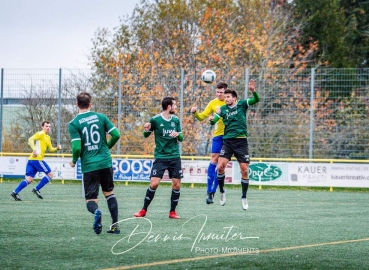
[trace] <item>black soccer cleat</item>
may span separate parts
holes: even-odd
[[[42,195],[41,195],[40,191],[36,190],[36,188],[33,188],[32,191],[39,199],[43,199]]]
[[[12,192],[11,195],[15,200],[16,201],[22,201],[19,195],[20,194],[18,194],[14,192]]]
[[[213,199],[214,193],[208,193],[208,197],[206,199],[206,203],[209,204],[213,204],[214,203]]]
[[[94,214],[94,218],[93,227],[94,231],[96,234],[100,234],[102,230],[101,218],[102,212],[101,214],[101,210],[97,209],[96,210]]]
[[[120,229],[119,224],[115,223],[111,225],[109,231],[108,229],[107,233],[114,234],[120,234]]]

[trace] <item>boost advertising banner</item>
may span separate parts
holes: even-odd
[[[150,174],[153,160],[139,159],[113,159],[113,163],[114,179],[118,181],[150,181]],[[207,172],[209,164],[209,161],[197,160],[198,161],[188,160],[182,160],[182,167],[184,179],[183,177],[182,182],[185,183],[207,183]],[[233,162],[229,162],[226,168],[226,176],[225,183],[233,183]],[[82,180],[81,164],[79,159],[76,165],[76,180]],[[172,181],[169,177],[167,170],[163,177],[162,181]]]
[[[113,159],[112,161],[113,165],[114,179],[118,181],[149,181],[150,171],[152,166],[153,160],[139,159]],[[76,180],[82,180],[82,176],[81,163],[79,159],[76,165]]]

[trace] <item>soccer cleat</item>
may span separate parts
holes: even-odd
[[[225,188],[223,193],[220,193],[220,205],[223,206],[226,204],[226,191]]]
[[[101,211],[102,210],[96,209],[94,215],[94,217],[93,228],[96,234],[100,234],[102,230],[101,217],[102,214]]]
[[[40,191],[36,190],[36,188],[33,188],[32,191],[39,199],[43,199],[42,195],[41,195]]]
[[[248,203],[246,198],[241,198],[242,207],[245,211],[246,210],[249,208]]]
[[[22,201],[19,195],[20,194],[18,194],[14,192],[12,192],[11,195],[15,200],[16,201]]]
[[[146,212],[148,212],[144,209],[142,209],[138,212],[134,213],[134,216],[137,217],[142,217],[146,216]]]
[[[109,231],[108,229],[107,233],[116,234],[120,234],[120,228],[118,223],[115,223],[111,225]]]
[[[208,204],[212,204],[214,202],[213,199],[214,193],[208,193],[208,197],[206,199],[206,203]]]
[[[180,219],[180,215],[179,217],[175,211],[171,211],[169,214],[169,218],[176,219]]]

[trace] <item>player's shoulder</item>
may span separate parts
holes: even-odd
[[[160,113],[155,115],[150,119],[150,122],[157,122],[162,120],[162,117]]]
[[[247,105],[247,100],[241,99],[243,100],[239,100],[237,101],[237,105],[244,105],[246,103]]]
[[[42,130],[40,131],[39,131],[35,133],[34,133],[33,137],[38,137],[38,138],[43,136],[47,134]]]
[[[221,103],[221,105],[225,104],[225,102],[220,100],[217,98],[214,99],[209,102],[209,105],[213,105],[214,107],[214,105],[219,106]]]
[[[179,117],[176,115],[172,114],[171,117],[172,115],[172,120],[179,121]]]

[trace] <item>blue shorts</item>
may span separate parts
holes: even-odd
[[[212,152],[210,153],[217,153],[219,154],[223,145],[223,137],[222,135],[220,136],[213,137],[212,142]]]
[[[34,178],[37,172],[42,172],[46,174],[50,173],[51,171],[50,167],[48,165],[45,161],[41,160],[28,160],[26,167],[26,176],[29,176]]]

